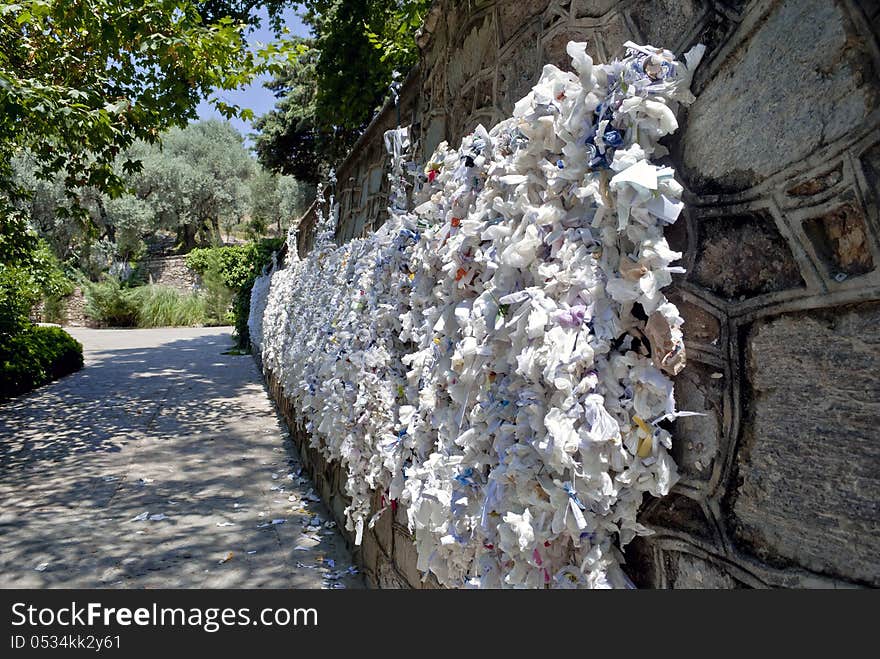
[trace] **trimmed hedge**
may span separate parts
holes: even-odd
[[[264,266],[270,262],[272,253],[280,251],[284,243],[282,239],[266,239],[241,245],[194,249],[186,256],[186,264],[192,270],[204,276],[213,270],[217,271],[214,276],[234,294],[232,305],[238,348],[249,348],[249,333],[247,322],[250,309],[250,295],[254,281]]]
[[[186,257],[186,265],[192,270],[200,274],[204,274],[213,266],[218,268],[222,283],[233,291],[237,291],[257,276],[264,265],[270,261],[272,253],[280,250],[284,243],[283,239],[275,239],[268,238],[240,245],[200,248],[193,249]]]
[[[31,326],[14,335],[0,335],[0,398],[6,398],[26,392],[80,369],[83,365],[82,345],[62,329],[57,327]]]

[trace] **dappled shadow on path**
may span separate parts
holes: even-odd
[[[297,568],[297,563],[311,565],[328,556],[345,565],[350,559],[336,531],[314,534],[309,552],[294,549],[301,534],[298,519],[330,518],[319,504],[303,502],[301,495],[309,487],[286,478],[298,469],[298,458],[267,399],[260,376],[250,356],[223,355],[232,346],[227,333],[190,331],[183,338],[171,331],[137,334],[87,334],[85,369],[0,407],[0,586],[43,587],[47,586],[282,587],[319,587],[328,570]],[[289,520],[284,525],[263,525],[275,517]],[[158,518],[139,521],[144,512]]]

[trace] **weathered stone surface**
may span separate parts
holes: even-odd
[[[617,5],[619,4],[619,0],[573,0],[572,5],[572,13],[575,18],[594,17],[600,17],[607,13]]]
[[[94,325],[93,321],[85,315],[85,307],[86,301],[81,288],[76,286],[71,294],[59,300],[57,304],[40,302],[31,310],[30,317],[33,322],[41,322],[54,323],[66,326],[78,327]]]
[[[790,249],[778,231],[768,213],[760,212],[753,214],[721,217],[701,220],[699,230],[700,236],[696,263],[694,269],[694,281],[728,300],[803,286],[803,281]]]
[[[841,181],[843,175],[842,170],[842,163],[838,163],[835,167],[828,171],[812,178],[797,183],[786,190],[787,195],[794,197],[803,197],[812,196],[821,193],[837,184]]]
[[[494,74],[481,79],[475,84],[474,93],[474,99],[475,111],[482,109],[487,109],[491,110],[494,100]],[[487,129],[492,127],[489,125]]]
[[[384,589],[410,589],[410,587],[398,572],[397,572],[392,564],[380,559],[377,571],[377,577],[378,587]]]
[[[491,51],[496,47],[495,38],[495,24],[492,14],[486,14],[484,18],[471,27],[467,33],[457,57],[449,61],[447,68],[447,83],[451,99],[455,99],[466,82],[470,79],[492,60]]]
[[[517,39],[515,47],[511,48],[500,61],[498,67],[498,96],[497,103],[502,110],[509,115],[512,111],[514,103],[527,93],[531,86],[536,82],[540,68],[540,55],[538,45],[540,29],[538,24],[533,23],[527,27]]]
[[[625,42],[634,38],[634,36],[622,13],[616,12],[608,19],[606,23],[595,31],[595,37],[601,40],[603,57],[606,62],[616,57],[622,57],[625,52]]]
[[[805,221],[803,226],[805,232],[810,239],[818,256],[822,260],[831,276],[842,274],[849,276],[861,275],[873,270],[874,264],[868,241],[864,212],[855,203],[849,202],[837,207],[821,216]]]
[[[381,552],[377,541],[371,532],[364,533],[362,544],[359,551],[358,558],[360,561],[362,569],[367,573],[375,574],[378,568]]]
[[[431,154],[436,148],[446,137],[446,122],[445,115],[439,115],[431,118],[425,134],[425,152]]]
[[[550,0],[533,0],[526,2],[519,0],[504,0],[497,3],[498,11],[498,22],[501,39],[500,45],[502,48],[510,41],[513,36],[518,34],[531,19],[541,14],[550,4]]]
[[[394,532],[395,537],[394,542],[394,561],[398,571],[405,577],[411,587],[415,588],[419,588],[421,583],[422,575],[417,568],[418,558],[416,547],[410,534],[399,527],[395,527]]]
[[[571,60],[566,51],[566,47],[569,41],[587,42],[587,53],[596,60],[598,56],[597,44],[592,29],[571,27],[542,38],[541,43],[542,52],[541,57],[542,64],[552,64],[563,70],[572,71]]]
[[[139,264],[136,275],[148,283],[172,287],[184,291],[192,290],[199,282],[199,276],[186,266],[185,256],[172,256],[158,258],[146,259]]]
[[[714,535],[710,521],[706,516],[699,502],[684,495],[673,492],[662,500],[651,506],[644,519],[644,523],[654,527],[682,532],[703,540],[711,540]]]
[[[750,413],[738,459],[739,482],[731,505],[737,539],[762,559],[782,565],[792,562],[821,573],[880,585],[880,470],[880,443],[877,422],[880,417],[880,305],[874,303],[837,311],[795,314],[755,324],[748,339],[748,367],[751,390]]]
[[[393,552],[393,531],[392,527],[393,519],[393,512],[389,506],[376,521],[373,528],[373,532],[384,552],[390,556]],[[373,508],[378,511],[382,505],[378,501],[374,501]],[[374,497],[375,500],[380,497]]]
[[[841,5],[823,0],[788,0],[778,4],[758,26],[746,45],[732,53],[731,59],[703,89],[690,109],[681,142],[681,154],[687,179],[693,187],[715,186],[718,190],[740,190],[755,184],[789,164],[810,156],[820,146],[834,141],[860,125],[872,107],[871,92],[862,82],[861,68],[872,58],[864,41],[853,37]]]
[[[719,319],[698,305],[684,300],[680,292],[673,286],[665,292],[667,299],[676,305],[684,322],[682,332],[686,343],[695,342],[706,344],[712,344],[718,341],[720,334],[720,324]]]
[[[638,588],[662,588],[661,576],[654,558],[655,551],[653,545],[647,537],[635,537],[624,549],[624,555],[625,561],[624,570],[627,575]]]
[[[718,565],[693,555],[676,551],[663,551],[663,558],[664,568],[668,587],[679,589],[733,589],[747,587],[731,576]]]
[[[679,252],[685,255],[689,250],[689,243],[688,226],[686,218],[688,212],[686,209],[675,223],[667,226],[664,230],[664,235],[671,249]]]
[[[715,370],[691,360],[683,371],[674,378],[677,409],[700,412],[701,416],[688,416],[679,418],[674,421],[672,454],[682,476],[705,481],[711,477],[713,464],[719,454],[721,443],[722,396],[723,378],[712,378]]]
[[[868,187],[867,194],[871,196],[875,206],[880,206],[880,144],[876,144],[864,152],[860,158],[864,174]]]
[[[691,31],[693,25],[707,10],[706,3],[701,0],[657,0],[647,3],[635,3],[630,12],[633,21],[646,42],[658,46],[670,48],[675,48],[684,35]]]

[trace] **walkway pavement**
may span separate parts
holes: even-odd
[[[74,328],[69,330],[85,347],[85,367],[81,371],[0,406],[0,587],[280,588],[362,587],[361,577],[346,572],[352,561],[343,539],[305,477],[298,477],[299,459],[270,402],[251,356],[230,354],[230,328],[185,328],[146,330],[97,330]]]

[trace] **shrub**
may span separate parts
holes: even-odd
[[[234,320],[230,307],[234,292],[227,284],[228,278],[226,277],[225,266],[219,250],[206,250],[205,269],[201,272],[201,277],[207,304],[207,323],[211,325],[223,325],[232,324]]]
[[[0,334],[15,334],[30,326],[29,315],[32,309],[40,300],[57,300],[73,291],[73,284],[64,273],[59,262],[45,242],[31,235],[26,235],[24,248],[18,253],[4,256],[0,264]]]
[[[205,296],[194,293],[184,293],[170,287],[157,285],[149,285],[131,289],[125,292],[134,307],[137,326],[145,328],[188,326],[196,326],[205,324],[207,316],[207,300]]]
[[[250,291],[255,279],[265,265],[270,261],[272,253],[280,250],[283,244],[282,239],[264,239],[243,245],[193,249],[187,256],[186,263],[189,268],[202,275],[207,289],[210,291],[212,279],[217,279],[232,293],[232,320],[235,326],[239,348],[244,348],[249,346],[249,335],[247,324],[250,302]]]
[[[186,257],[186,265],[195,272],[203,274],[210,268],[215,261],[219,261],[219,269],[223,284],[233,291],[237,291],[249,281],[255,278],[264,265],[269,262],[272,253],[281,249],[284,242],[280,239],[265,239],[241,245],[193,249]]]
[[[138,315],[138,309],[129,289],[124,288],[117,278],[109,277],[98,283],[86,283],[84,290],[85,302],[84,312],[87,316],[104,325],[120,327],[129,327],[137,325]]]
[[[31,326],[14,335],[0,335],[0,399],[23,393],[82,368],[83,363],[82,346],[62,329],[55,327]]]
[[[125,288],[116,278],[108,278],[102,282],[87,284],[85,290],[86,305],[85,312],[92,319],[104,325],[119,327],[139,327],[146,328],[202,325],[209,321],[208,298],[205,294],[181,292],[171,287],[157,285],[148,285],[131,288]]]
[[[13,335],[23,330],[29,323],[28,317],[31,309],[39,300],[40,292],[29,270],[26,266],[0,264],[0,336]]]
[[[46,322],[58,324],[65,324],[66,320],[66,303],[64,297],[54,297],[47,297],[44,301],[44,305],[42,311],[42,319]]]

